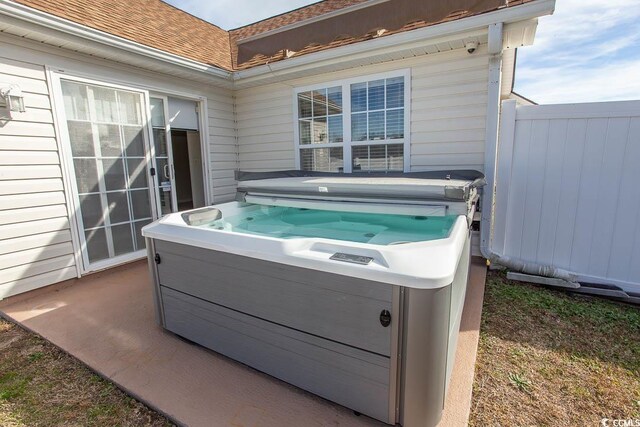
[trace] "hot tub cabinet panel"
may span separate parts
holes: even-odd
[[[157,240],[154,245],[161,260],[158,269],[160,284],[187,294],[264,320],[388,357],[390,353],[391,328],[382,326],[379,319],[384,310],[391,311],[392,297],[392,286],[356,278],[309,270],[237,255]]]
[[[226,308],[165,287],[160,288],[165,306],[165,322],[168,330],[240,362],[325,398],[337,402],[378,419],[388,420],[389,372],[389,358],[330,341]]]
[[[389,424],[399,423],[407,427],[436,425],[441,416],[453,359],[469,268],[469,239],[465,242],[452,285],[432,289],[422,289],[386,284],[315,270],[309,270],[248,257],[161,240],[147,238],[158,320],[164,328],[201,345],[303,389]],[[392,320],[387,327],[382,325],[380,315],[383,310],[389,311]]]
[[[470,263],[470,238],[465,243],[453,282],[448,286],[428,291],[423,289],[407,288],[404,293],[401,351],[401,370],[399,423],[406,427],[437,425],[441,417],[451,373],[454,363],[461,318],[466,292]]]

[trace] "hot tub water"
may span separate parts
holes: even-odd
[[[224,217],[203,226],[213,229],[231,231],[238,233],[260,235],[285,239],[298,238],[322,238],[380,245],[386,245],[439,239],[448,237],[457,215],[437,216],[422,216],[360,213],[273,206],[258,205],[251,209],[240,214]]]

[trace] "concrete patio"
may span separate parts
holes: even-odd
[[[363,416],[357,416],[351,411],[289,385],[164,331],[154,323],[151,292],[146,263],[142,261],[45,288],[0,302],[0,310],[4,316],[35,332],[88,365],[92,369],[132,395],[179,424],[193,426],[295,426],[299,425],[336,426],[383,426],[379,422]],[[458,426],[466,424],[469,413],[486,271],[482,260],[473,260],[456,356],[456,360],[441,426]]]

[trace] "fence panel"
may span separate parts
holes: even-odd
[[[575,272],[584,282],[616,284],[628,292],[640,293],[640,101],[555,105],[516,106],[514,101],[504,101],[502,111],[496,177],[496,188],[492,250],[504,255],[542,264],[551,265]]]

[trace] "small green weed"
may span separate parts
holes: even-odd
[[[509,373],[508,376],[510,382],[514,386],[519,390],[524,392],[529,393],[531,386],[531,382],[527,379],[521,374],[513,373]]]
[[[16,398],[20,396],[24,393],[26,387],[30,381],[30,378],[23,378],[19,376],[16,372],[9,372],[0,376],[0,400],[10,400]]]
[[[31,353],[28,357],[28,359],[32,362],[38,361],[44,357],[44,353],[42,352],[33,352],[35,353]]]

